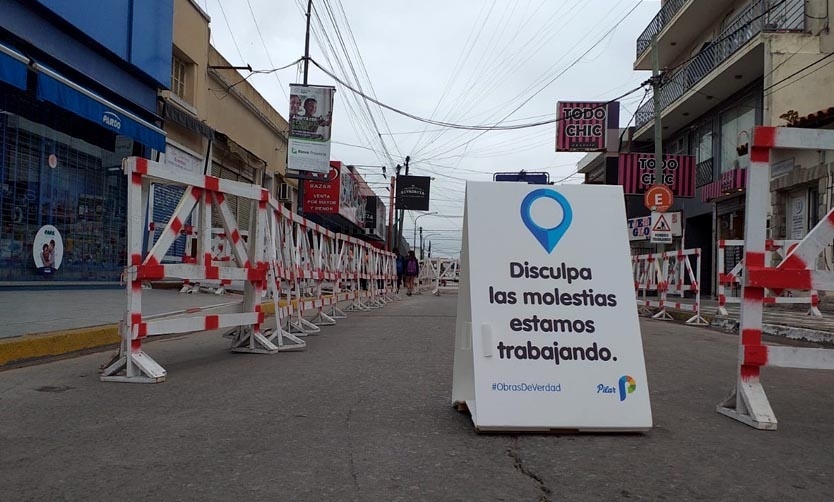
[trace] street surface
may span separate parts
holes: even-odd
[[[308,351],[267,356],[228,353],[227,340],[215,335],[192,335],[149,342],[145,349],[169,371],[168,382],[156,385],[100,383],[96,369],[110,356],[109,352],[0,372],[0,500],[339,500],[516,501],[561,500],[830,500],[834,491],[834,453],[831,446],[834,435],[834,372],[764,368],[763,382],[780,423],[778,432],[760,432],[717,414],[713,409],[734,383],[737,339],[731,335],[655,321],[642,322],[655,428],[645,435],[477,435],[468,416],[452,409],[450,402],[456,297],[422,295],[367,313],[356,314],[308,340]]]

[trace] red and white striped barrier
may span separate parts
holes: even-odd
[[[795,149],[834,150],[834,131],[776,127],[756,127],[753,134],[746,196],[744,258],[746,270],[742,282],[742,294],[737,381],[729,397],[717,406],[718,412],[758,429],[773,430],[777,429],[777,421],[760,380],[761,368],[768,366],[813,369],[834,369],[834,351],[826,349],[765,346],[762,342],[762,318],[766,289],[777,295],[784,289],[809,291],[834,289],[834,273],[815,270],[815,260],[834,237],[834,209],[829,212],[806,237],[790,250],[777,266],[773,267],[766,262],[767,244],[766,238],[770,183],[770,155],[772,149]]]
[[[638,306],[644,314],[651,314],[654,319],[665,320],[673,319],[666,309],[672,309],[695,314],[685,322],[692,325],[706,325],[710,324],[701,316],[700,284],[701,264],[701,249],[696,249],[673,251],[656,254],[637,255],[632,257],[633,273]],[[669,295],[676,295],[682,298],[687,293],[694,294],[694,303],[669,301]],[[657,293],[657,301],[649,300],[648,293]],[[692,266],[691,257],[695,258],[695,267]],[[659,309],[656,313],[651,312],[653,308]]]
[[[143,341],[151,336],[232,328],[232,350],[236,352],[265,353],[304,349],[307,344],[299,337],[319,331],[319,325],[336,323],[334,318],[344,316],[337,306],[339,302],[368,302],[380,307],[396,278],[393,255],[352,237],[334,233],[291,213],[259,186],[179,171],[157,162],[132,157],[125,160],[124,169],[128,179],[128,266],[125,271],[127,287],[127,310],[121,325],[122,341],[118,358],[104,370],[101,379],[105,381],[152,383],[164,381],[167,372],[143,350]],[[182,278],[192,284],[213,281],[221,285],[237,280],[244,285],[244,299],[233,312],[168,319],[155,319],[142,314],[142,281],[160,280],[164,278]],[[148,249],[142,248],[151,182],[184,187],[183,196],[160,235]],[[163,263],[171,246],[182,234],[186,220],[192,222],[188,235],[195,239],[196,252],[175,263]],[[238,199],[237,207],[251,208],[247,240],[243,238],[244,231],[238,228],[236,216],[227,200],[231,195]],[[271,295],[276,317],[276,330],[263,330],[265,316],[260,302]],[[212,230],[212,215],[220,221],[223,231]],[[202,314],[208,309],[194,308],[186,312]],[[311,310],[315,316],[310,321],[304,316]],[[363,290],[362,280],[369,286]]]
[[[718,314],[725,316],[729,315],[726,304],[738,304],[742,303],[742,297],[728,294],[728,289],[741,288],[745,268],[743,258],[730,271],[726,273],[726,249],[736,247],[744,249],[744,240],[720,240],[718,244],[717,261],[717,272]],[[773,290],[767,289],[763,301],[764,305],[783,304],[809,304],[808,316],[823,317],[818,307],[819,303],[818,291],[810,290],[807,296],[786,296],[787,291],[780,291],[780,294],[774,294]],[[765,244],[765,264],[771,264],[775,259],[782,259],[801,241],[789,240],[772,240],[768,239]]]

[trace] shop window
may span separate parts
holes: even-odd
[[[741,167],[738,148],[749,142],[752,130],[755,125],[755,101],[751,99],[744,102],[721,115],[720,148],[720,158],[721,172],[727,172]]]
[[[0,113],[0,239],[0,281],[28,281],[40,279],[94,281],[118,281],[125,263],[126,208],[126,187],[123,175],[112,164],[115,153],[8,112]],[[54,263],[55,270],[50,273],[38,268],[34,248],[39,232],[47,226],[54,227],[58,233],[55,238],[62,250],[60,263]]]
[[[711,121],[696,128],[690,133],[689,142],[688,154],[695,157],[696,167],[696,187],[703,186],[713,181],[713,135]]]

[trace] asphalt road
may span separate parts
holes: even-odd
[[[764,384],[780,423],[778,432],[755,431],[713,411],[734,380],[737,339],[727,334],[645,320],[643,330],[655,428],[644,435],[477,435],[467,415],[454,411],[450,405],[454,329],[455,297],[419,296],[369,313],[357,314],[309,340],[308,351],[267,356],[228,353],[226,340],[211,334],[152,341],[145,347],[169,372],[168,382],[156,385],[101,384],[96,369],[109,355],[101,353],[0,373],[0,500],[345,500],[515,501],[560,500],[831,500],[834,495],[834,420],[834,372],[765,369]]]

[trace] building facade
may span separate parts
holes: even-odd
[[[664,77],[659,93],[664,154],[694,156],[696,190],[693,198],[677,199],[672,211],[682,210],[685,223],[682,244],[687,248],[701,248],[703,253],[702,292],[714,291],[716,268],[713,258],[718,240],[744,238],[746,170],[749,165],[749,145],[755,125],[787,126],[813,123],[816,128],[830,123],[828,108],[834,106],[834,67],[827,65],[834,47],[834,39],[828,27],[833,0],[668,0],[661,3],[661,9],[637,40],[635,70],[651,70],[653,57],[657,57]],[[770,236],[775,239],[803,237],[831,205],[831,154],[823,152],[783,152],[775,152],[771,187]],[[653,100],[649,100],[636,111],[635,125],[623,147],[626,151],[653,152],[655,110]],[[627,197],[629,218],[648,214],[639,197]],[[741,258],[741,249],[727,251],[725,267],[729,271]],[[656,50],[651,44],[656,36]]]
[[[210,17],[194,0],[174,0],[173,16],[174,20],[173,40],[171,46],[170,89],[160,91],[161,112],[167,137],[166,153],[160,159],[176,169],[265,186],[277,197],[281,192],[280,185],[291,180],[285,180],[288,124],[281,115],[236,69],[245,66],[244,62],[231,63],[210,44]],[[152,223],[168,221],[184,190],[177,186],[155,185],[153,191],[150,214]],[[239,228],[249,229],[251,204],[230,196],[226,199],[237,217]],[[184,255],[192,252],[185,235],[174,243],[168,257],[169,261],[180,261]],[[163,233],[162,225],[153,225],[146,245],[150,245]],[[295,190],[284,190],[287,205],[293,204]]]
[[[107,2],[44,0],[0,0],[0,286],[37,283],[44,286],[81,282],[117,283],[125,263],[125,183],[120,168],[123,157],[134,155],[155,159],[167,146],[157,100],[159,89],[168,89],[170,82],[173,0],[111,0]]]

